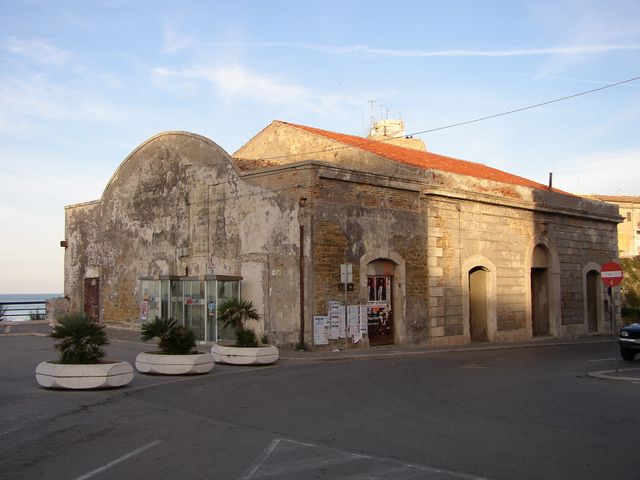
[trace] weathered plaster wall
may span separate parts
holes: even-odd
[[[98,265],[100,252],[98,240],[97,216],[99,212],[100,202],[90,202],[65,208],[65,236],[68,246],[65,250],[64,270],[64,295],[69,298],[69,311],[83,311],[83,281],[91,265]]]
[[[206,259],[207,217],[206,185],[215,183],[234,175],[232,163],[227,154],[212,142],[196,135],[179,132],[160,134],[144,143],[123,162],[106,187],[101,200],[88,206],[74,206],[67,208],[67,237],[70,243],[66,253],[65,290],[70,292],[73,309],[82,306],[82,279],[90,270],[99,272],[101,283],[101,319],[107,323],[131,326],[139,323],[138,277],[149,275],[168,275],[203,274],[205,265],[200,259]]]
[[[211,273],[244,276],[243,297],[253,301],[263,318],[257,328],[269,331],[276,341],[295,337],[298,315],[296,276],[298,255],[298,202],[291,182],[299,182],[295,175],[246,180],[241,179],[229,156],[213,142],[195,135],[177,132],[162,134],[147,141],[126,159],[106,187],[101,201],[67,208],[67,236],[69,243],[66,258],[66,290],[70,295],[75,309],[82,309],[82,279],[90,273],[101,276],[101,319],[106,323],[135,328],[139,323],[139,277],[154,275],[199,276]],[[214,263],[213,269],[208,266],[209,258]],[[268,191],[260,182],[269,184]]]

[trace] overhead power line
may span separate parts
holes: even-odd
[[[536,108],[586,95],[632,82],[640,80],[640,76],[627,79],[596,88],[566,96],[531,105],[466,121],[456,123],[430,129],[418,131],[406,134],[406,136],[411,136],[425,134],[466,125],[504,116]],[[283,158],[329,152],[358,147],[360,145],[344,145],[341,146],[293,154],[275,156],[271,157],[263,157],[262,160],[273,160]],[[381,143],[393,140],[393,138],[385,139],[363,139],[361,146],[372,144]]]
[[[515,109],[500,113],[482,117],[475,119],[426,130],[416,132],[408,135],[419,135],[456,127],[495,118],[532,109],[547,105],[582,96],[606,89],[618,86],[623,84],[632,82],[640,79],[640,76],[628,79],[589,90],[566,96],[555,99],[532,105]]]

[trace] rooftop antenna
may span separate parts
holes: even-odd
[[[381,118],[384,118],[383,127],[383,135],[386,136],[387,134],[387,125],[386,120],[388,120],[389,111],[389,107],[388,107],[384,105],[380,105],[380,110]]]
[[[374,104],[376,103],[375,99],[369,99],[368,102],[370,105],[370,129],[374,129],[373,128],[375,124],[374,109]]]

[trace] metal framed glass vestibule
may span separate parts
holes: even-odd
[[[227,299],[234,298],[240,298],[240,283],[243,277],[222,275],[206,275],[184,277],[168,276],[140,277],[140,318],[142,323],[152,320],[156,317],[176,319],[179,324],[188,326],[194,330],[198,341],[216,342],[220,340],[232,339],[233,331],[218,324],[217,316],[218,306]]]

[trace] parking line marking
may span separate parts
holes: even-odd
[[[259,478],[280,478],[285,474],[297,473],[297,478],[306,478],[311,474],[325,467],[347,464],[354,468],[360,468],[360,473],[347,478],[398,478],[415,479],[417,474],[424,478],[437,478],[451,480],[491,480],[487,478],[472,474],[411,463],[405,463],[399,460],[382,456],[371,456],[354,453],[330,447],[283,438],[278,438],[271,441],[268,445],[250,466],[245,469],[238,480],[251,480]],[[316,455],[308,456],[300,453],[301,449],[311,449],[316,451]],[[277,449],[279,453],[277,459],[270,459]]]
[[[156,440],[131,452],[108,463],[94,470],[74,479],[75,480],[86,480],[122,462],[147,450],[160,443],[161,443],[161,440]]]
[[[281,439],[274,439],[267,447],[262,453],[258,459],[247,469],[243,473],[238,480],[250,480],[254,474],[264,463],[277,447],[281,441]]]

